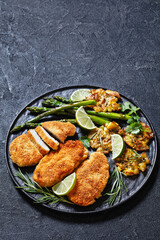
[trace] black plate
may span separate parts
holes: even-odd
[[[123,203],[128,200],[138,192],[142,188],[149,178],[153,170],[156,161],[157,153],[157,141],[156,137],[155,132],[151,123],[147,117],[142,110],[140,111],[141,121],[142,121],[149,125],[154,134],[154,139],[151,141],[149,151],[146,152],[152,164],[148,166],[146,172],[134,177],[126,177],[124,180],[128,190],[128,195],[124,191],[120,202],[115,202],[113,206],[109,206],[106,202],[105,204],[103,197],[98,199],[93,205],[86,207],[82,207],[65,203],[60,203],[51,205],[43,204],[42,205],[52,210],[62,212],[72,213],[76,214],[89,213],[93,213],[108,210],[117,206]],[[21,186],[22,182],[19,178],[15,177],[16,172],[18,171],[18,167],[11,161],[9,154],[9,146],[13,139],[23,133],[27,132],[27,130],[22,131],[15,134],[10,134],[10,130],[15,126],[27,121],[34,117],[29,112],[25,110],[26,107],[31,106],[41,106],[42,101],[45,96],[50,97],[53,95],[59,95],[69,99],[73,91],[77,89],[83,88],[94,89],[100,87],[92,86],[70,86],[72,87],[67,87],[56,90],[51,91],[37,98],[27,105],[18,115],[10,127],[9,132],[7,137],[6,148],[6,156],[8,169],[11,176],[14,182],[17,186]],[[34,167],[26,167],[21,169],[23,173],[28,172],[31,177],[33,172]],[[111,159],[111,155],[106,155],[110,165],[110,171],[112,172],[115,163]],[[81,131],[81,129],[77,127],[77,131],[76,138],[78,138],[86,133]],[[34,201],[37,197],[36,195],[27,193],[22,190],[26,195]],[[133,102],[126,97],[121,94],[122,101],[128,101],[136,106]],[[45,119],[46,120],[50,119],[54,120],[57,118],[53,116]]]

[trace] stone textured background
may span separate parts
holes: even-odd
[[[130,239],[158,240],[160,231],[160,193],[159,186],[160,182],[159,157],[154,171],[147,185],[133,199],[122,206],[110,212],[91,216],[75,217],[68,215],[54,213],[36,206],[16,189],[7,171],[5,160],[5,145],[8,128],[20,110],[33,99],[46,92],[63,86],[88,84],[95,85],[118,91],[132,99],[143,109],[152,122],[159,138],[160,114],[160,72],[159,68],[160,56],[160,0],[136,0],[132,1],[120,0],[0,0],[0,111],[1,115],[0,140],[1,163],[0,172],[0,240],[56,239],[77,240]]]

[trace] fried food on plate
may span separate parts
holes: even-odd
[[[72,124],[68,122],[51,121],[47,121],[49,122],[45,122],[41,124],[45,129],[49,132],[57,139],[61,142],[64,142],[67,137],[70,136],[74,136],[74,135],[76,131],[76,127]]]
[[[114,121],[109,123],[107,123],[104,125],[91,131],[88,136],[91,140],[90,139],[90,144],[93,149],[97,149],[97,152],[101,152],[105,154],[110,153],[108,152],[112,151],[111,139],[111,135],[117,133],[121,129],[119,125],[115,122]]]
[[[58,150],[49,152],[46,156],[44,156],[36,167],[36,168],[33,174],[33,178],[40,186],[45,187],[50,187],[61,181],[62,179],[71,173],[72,173],[75,168],[88,156],[88,152],[84,147],[81,141],[76,140],[76,141],[69,140],[64,143],[64,144],[60,143],[60,146]]]
[[[59,145],[59,142],[51,136],[50,135],[43,127],[39,126],[37,127],[35,128],[37,129],[35,129],[37,133],[47,145],[51,147],[53,150],[57,150]]]
[[[118,92],[109,90],[105,90],[100,88],[101,89],[94,89],[90,91],[91,95],[92,96],[87,97],[88,100],[95,100],[97,102],[95,106],[92,106],[93,109],[97,112],[110,112],[117,111],[121,110],[121,108],[119,104],[117,103],[120,98],[121,100],[121,97]]]
[[[139,123],[142,125],[142,131],[138,134],[134,134],[128,133],[125,129],[120,131],[120,134],[123,136],[124,140],[129,146],[137,151],[145,151],[149,149],[148,142],[149,144],[150,139],[152,139],[154,135],[149,126],[143,122]]]
[[[15,163],[20,167],[30,166],[35,165],[42,159],[43,155],[42,155],[31,141],[26,134],[23,134],[14,139],[10,145],[9,149],[11,160]]]
[[[109,176],[109,165],[108,161],[106,157],[103,153],[95,152],[90,155],[89,159],[84,161],[76,170],[77,178],[75,186],[71,192],[67,195],[72,202],[78,205],[83,206],[87,206],[92,204],[96,201],[94,200],[99,198],[107,183]]]
[[[131,176],[136,175],[140,173],[140,171],[144,172],[148,166],[146,165],[150,163],[150,161],[146,153],[144,152],[140,154],[138,154],[135,150],[127,148],[121,157],[116,159],[115,162],[119,169],[121,171],[127,176]]]
[[[43,141],[39,136],[35,130],[36,129],[30,129],[29,131],[28,129],[27,135],[29,138],[37,148],[42,155],[43,155],[47,154],[50,150],[49,148]]]

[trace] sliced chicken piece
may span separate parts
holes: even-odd
[[[20,167],[23,167],[35,165],[43,158],[43,156],[38,150],[26,134],[22,134],[13,140],[9,148],[11,160],[15,163]]]
[[[42,123],[42,126],[49,132],[57,139],[61,142],[64,143],[65,139],[69,136],[74,136],[74,135],[76,131],[76,127],[72,124],[68,122],[49,121]]]
[[[35,129],[38,134],[46,144],[52,148],[53,150],[57,150],[59,145],[59,142],[51,136],[49,134],[43,127],[39,126],[37,127],[35,128],[37,129]]]
[[[39,136],[35,130],[36,129],[30,129],[29,131],[28,129],[27,135],[29,138],[37,148],[42,155],[43,155],[47,154],[50,150],[50,149],[43,141]]]

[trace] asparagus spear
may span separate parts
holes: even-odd
[[[26,123],[33,123],[38,121],[44,117],[55,114],[56,113],[63,110],[69,109],[75,107],[84,106],[91,105],[95,105],[96,103],[96,101],[92,100],[86,100],[88,101],[84,101],[70,104],[55,108],[43,113],[42,113],[29,121],[18,126],[12,129],[11,132],[12,133],[16,131],[18,131],[24,128],[25,128]]]
[[[72,101],[64,98],[65,97],[57,96],[52,96],[54,100],[55,98],[57,101],[61,101],[60,102],[69,104],[73,102]]]
[[[101,117],[90,115],[88,113],[88,115],[94,123],[100,125],[104,125],[105,123],[109,123],[110,121]]]
[[[42,108],[34,107],[27,107],[26,110],[28,110],[32,113],[34,114],[38,114],[51,110],[51,108],[41,107]]]
[[[30,111],[31,113],[36,114],[40,114],[51,110],[53,108],[40,107],[42,108],[34,107],[27,107],[26,109]],[[56,115],[61,115],[70,116],[70,117],[74,116],[74,113],[62,111],[55,112]]]
[[[129,120],[127,119],[131,118],[131,116],[126,114],[117,113],[113,112],[96,112],[92,110],[86,110],[87,113],[93,115],[94,115],[105,118],[115,119],[124,120]]]
[[[96,116],[90,115],[88,113],[88,115],[95,124],[100,125],[104,125],[105,123],[109,123],[110,121],[108,119]],[[76,111],[72,109],[68,109],[70,110],[68,110],[66,111],[72,114],[75,114],[76,112]]]
[[[48,107],[48,106],[51,107],[55,107],[64,105],[65,104],[60,101],[56,100],[55,99],[46,97],[45,99],[44,97],[44,102],[43,100],[42,105]]]

